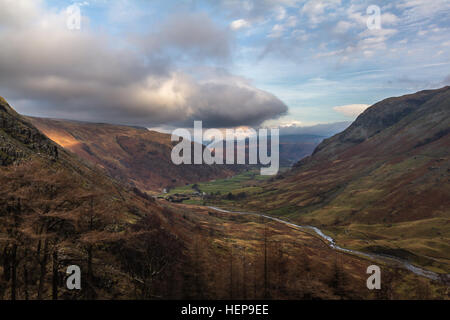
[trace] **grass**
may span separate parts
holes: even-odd
[[[229,193],[236,194],[244,192],[248,194],[254,194],[262,191],[262,188],[258,186],[261,182],[267,181],[273,176],[266,176],[260,175],[259,169],[252,169],[229,178],[215,180],[207,182],[183,186],[172,189],[168,192],[168,195],[181,194],[192,194],[196,193],[195,187],[202,192],[209,194],[216,194],[225,195]]]
[[[288,191],[284,194],[278,194],[278,187],[273,190],[263,189],[263,182],[271,178],[260,176],[257,170],[246,172],[228,179],[224,179],[198,184],[200,190],[209,194],[220,194],[220,196],[203,199],[199,197],[186,201],[185,204],[213,205],[234,210],[261,211],[300,224],[316,226],[336,240],[339,245],[351,249],[362,251],[372,251],[377,248],[384,248],[390,251],[400,253],[399,249],[403,249],[409,261],[435,272],[446,273],[450,271],[449,241],[450,225],[444,208],[430,217],[405,221],[392,221],[396,212],[379,200],[389,196],[387,186],[403,175],[407,175],[410,168],[419,169],[427,164],[427,159],[419,156],[392,164],[385,164],[376,168],[368,175],[363,175],[341,188],[330,200],[327,204],[313,205],[308,207],[307,203],[300,204],[299,201],[311,200],[311,195],[302,196],[307,191],[286,184],[282,187]],[[226,200],[226,196],[229,192],[235,195],[246,192],[246,197],[240,201]],[[182,188],[175,189],[170,192],[190,194],[194,193],[193,184]],[[407,190],[416,184],[399,185],[399,190]],[[397,207],[402,203],[396,203]]]
[[[362,257],[336,252],[314,235],[273,221],[269,221],[253,215],[241,215],[214,211],[204,207],[189,206],[184,203],[173,205],[187,212],[183,215],[176,215],[172,221],[176,227],[180,222],[185,238],[197,239],[191,247],[193,257],[197,257],[204,274],[208,276],[203,279],[205,285],[216,293],[214,299],[228,299],[230,291],[230,269],[233,274],[232,287],[234,298],[243,298],[239,295],[246,291],[246,298],[260,299],[264,289],[265,238],[267,238],[267,253],[268,287],[272,299],[338,299],[344,297],[352,299],[416,299],[420,298],[431,299],[445,299],[445,286],[417,276],[405,270],[387,266],[381,261],[376,262],[382,269],[382,276],[385,280],[383,293],[370,291],[366,287],[366,268],[375,262]],[[337,293],[336,289],[330,286],[330,282],[335,272],[336,267],[344,274],[339,280],[342,293]]]

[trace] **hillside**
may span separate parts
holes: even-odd
[[[280,135],[279,140],[280,167],[288,167],[294,165],[298,160],[310,155],[311,155],[319,143],[323,140],[324,136],[305,134],[298,134],[294,135]]]
[[[145,298],[149,294],[169,295],[167,290],[159,290],[169,282],[164,272],[156,271],[157,277],[141,271],[150,268],[166,268],[172,275],[171,280],[182,281],[183,276],[180,270],[190,260],[183,252],[183,244],[166,220],[173,212],[137,190],[126,188],[96,169],[77,159],[45,136],[23,117],[16,113],[4,99],[0,98],[0,204],[0,299],[62,299],[128,298],[133,290],[139,290]],[[82,291],[68,291],[64,284],[66,267],[73,264],[80,266],[82,273]],[[149,280],[156,282],[150,293],[145,287]],[[152,262],[145,262],[146,255],[152,255]],[[180,295],[178,286],[172,294]]]
[[[374,105],[361,114],[351,126],[341,133],[323,141],[315,150],[313,155],[298,162],[293,170],[280,176],[264,186],[262,191],[250,200],[246,199],[245,205],[253,210],[260,210],[304,224],[311,224],[323,229],[345,247],[400,256],[435,271],[450,272],[450,163],[449,159],[450,141],[450,87],[436,89],[384,100]]]
[[[135,127],[48,119],[30,117],[29,120],[41,131],[51,139],[66,149],[76,154],[80,157],[103,168],[114,178],[145,191],[160,191],[168,187],[178,186],[201,181],[207,181],[218,178],[224,178],[233,174],[233,168],[229,166],[189,165],[182,165],[178,166],[173,164],[170,157],[173,146],[170,135]]]
[[[4,166],[19,162],[34,153],[38,153],[47,158],[55,161],[58,157],[58,149],[55,144],[51,143],[46,137],[35,128],[30,126],[28,122],[17,114],[7,103],[1,96],[0,99],[0,112],[2,116],[0,119],[1,136],[0,134],[0,165]]]

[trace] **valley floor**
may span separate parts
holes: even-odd
[[[415,254],[417,246],[425,245],[439,248],[439,243],[417,239],[413,241],[409,238],[402,241],[393,241],[392,237],[397,238],[401,235],[405,236],[405,232],[410,233],[412,222],[388,225],[388,227],[375,225],[351,225],[344,228],[324,228],[324,232],[334,238],[339,246],[348,249],[360,251],[373,256],[391,256],[401,260],[403,265],[407,262],[411,269],[418,265],[426,272],[432,272],[447,279],[450,268],[450,261],[445,257],[439,256],[439,251],[435,250],[427,255]],[[256,170],[251,170],[231,178],[196,184],[170,190],[169,196],[180,195],[190,198],[183,203],[208,206],[209,205],[228,209],[232,211],[242,211],[255,212],[255,208],[247,205],[245,199],[261,191],[263,183],[273,178],[259,176]],[[274,217],[285,221],[303,224],[287,215],[268,214]],[[418,221],[412,230],[432,228],[423,221]],[[433,224],[440,223],[445,225],[444,221],[434,221]],[[440,252],[449,252],[443,248]],[[396,261],[390,261],[397,265]],[[309,222],[304,225],[311,225]]]
[[[188,239],[191,244],[189,249],[195,265],[193,276],[197,279],[199,288],[205,293],[207,299],[341,299],[449,299],[448,285],[419,276],[405,269],[365,257],[334,250],[324,241],[309,231],[301,230],[283,223],[258,216],[224,212],[202,206],[182,204],[176,204],[177,212],[185,212],[172,221]],[[382,290],[368,290],[366,285],[367,275],[367,267],[373,264],[379,264],[382,270]]]

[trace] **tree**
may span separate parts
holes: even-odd
[[[264,217],[262,217],[262,221],[264,224],[263,244],[264,246],[264,293],[264,297],[265,299],[269,298],[269,294],[268,287],[269,283],[268,274],[268,258],[267,254],[268,244],[268,236],[267,225],[266,221]]]
[[[180,241],[170,233],[163,228],[159,219],[157,216],[150,214],[144,217],[135,225],[132,228],[133,233],[120,244],[121,261],[125,270],[130,274],[139,287],[139,297],[144,299],[157,298],[157,292],[155,292],[154,282],[166,272],[169,268],[173,266],[182,253],[182,246]]]
[[[334,262],[332,270],[332,274],[329,282],[329,286],[333,289],[334,293],[342,298],[346,295],[347,290],[346,285],[346,277],[344,272],[343,271],[340,258],[338,253],[336,253]]]

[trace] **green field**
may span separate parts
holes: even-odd
[[[222,202],[232,204],[232,201],[228,201],[220,198],[224,198],[230,193],[234,195],[242,194],[244,193],[248,195],[262,191],[261,183],[270,180],[274,176],[268,176],[260,175],[260,169],[251,169],[249,170],[229,178],[215,180],[173,188],[166,194],[163,196],[168,196],[178,194],[182,194],[190,196],[200,191],[200,193],[205,193],[210,196],[212,195],[216,197],[212,199],[191,198],[183,203],[189,204],[205,204],[205,202],[212,203]],[[287,170],[287,168],[281,168],[280,172]]]
[[[212,181],[188,185],[174,188],[169,191],[168,194],[174,194],[178,193],[191,194],[197,191],[193,188],[196,184],[200,191],[208,194],[215,193],[219,192],[223,194],[230,192],[237,192],[235,191],[241,192],[246,189],[250,188],[254,188],[259,182],[268,180],[272,176],[264,176],[259,174],[259,169],[253,169],[240,174],[235,176],[223,179],[213,180]]]

